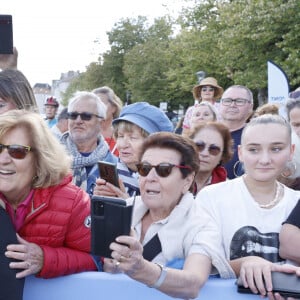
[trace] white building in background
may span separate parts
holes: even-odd
[[[44,114],[44,105],[46,98],[50,96],[51,94],[51,87],[49,84],[45,83],[37,83],[33,86],[33,90],[40,113],[43,114]]]
[[[61,75],[60,79],[52,81],[52,88],[49,84],[45,83],[37,83],[33,86],[33,90],[37,103],[39,110],[40,114],[44,114],[44,105],[46,98],[50,96],[54,96],[60,104],[63,97],[63,94],[67,89],[72,80],[80,75],[79,71],[70,71],[66,73],[61,73]],[[59,111],[64,107],[60,106]]]

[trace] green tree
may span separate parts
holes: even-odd
[[[133,47],[125,56],[124,73],[128,80],[127,88],[132,92],[132,101],[147,101],[157,106],[162,101],[167,101],[169,87],[167,82],[165,73],[169,68],[170,63],[167,58],[169,43],[172,38],[172,23],[169,18],[159,18],[155,20],[153,25],[148,28],[146,41]]]

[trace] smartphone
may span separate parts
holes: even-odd
[[[0,15],[0,54],[13,54],[13,32],[12,19],[12,15]]]
[[[117,187],[121,187],[119,185],[117,168],[116,164],[103,161],[99,161],[98,164],[99,173],[100,177],[101,178],[112,184]]]
[[[272,272],[271,274],[272,278],[273,292],[277,292],[281,294],[281,296],[286,297],[294,297],[298,299],[300,296],[300,277],[293,273],[292,274],[281,272]],[[241,293],[251,293],[253,292],[249,289],[251,288],[246,288],[242,285],[242,281],[239,277],[236,283],[238,287],[238,292]]]
[[[133,205],[127,206],[126,200],[119,198],[110,197],[102,196],[92,196],[91,203],[91,251],[93,254],[105,257],[111,257],[111,251],[109,248],[110,244],[120,235],[129,235],[130,231]]]

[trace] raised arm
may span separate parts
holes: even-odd
[[[0,54],[0,69],[4,70],[5,69],[17,69],[18,56],[18,52],[16,48],[14,46],[13,50],[13,54]]]
[[[122,236],[117,239],[118,243],[112,243],[111,246],[113,259],[105,259],[104,270],[111,273],[118,272],[123,272],[130,277],[151,287],[155,287],[162,292],[173,297],[185,299],[196,298],[198,295],[200,290],[205,283],[209,275],[211,268],[211,261],[207,256],[195,253],[188,256],[185,261],[184,266],[182,270],[162,267],[155,263],[145,260],[142,255],[143,248],[139,241],[133,237],[126,236]]]

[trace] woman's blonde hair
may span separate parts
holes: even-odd
[[[36,171],[36,175],[31,186],[34,188],[43,188],[56,185],[68,174],[71,173],[71,158],[67,153],[64,147],[57,139],[50,130],[40,115],[36,113],[24,110],[12,110],[0,115],[0,143],[5,135],[15,128],[24,128],[28,134],[30,141],[30,145],[23,145],[32,147],[32,151],[34,156],[34,167]]]
[[[120,120],[122,121],[120,121],[113,125],[114,129],[114,136],[117,140],[119,131],[123,131],[128,133],[132,133],[134,129],[134,128],[138,128],[141,132],[141,134],[145,139],[148,135],[149,137],[149,133],[147,132],[143,129],[137,125],[133,123],[126,121]]]
[[[97,95],[102,94],[106,95],[108,100],[111,105],[115,107],[116,110],[115,111],[113,115],[113,119],[114,119],[118,118],[121,110],[123,106],[123,102],[122,101],[115,93],[111,88],[107,86],[103,86],[95,89],[91,92],[95,93]]]

